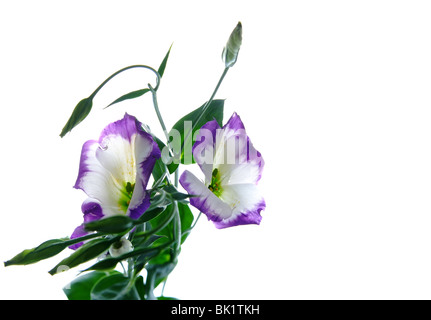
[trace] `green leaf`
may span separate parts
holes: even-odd
[[[171,136],[175,136],[174,130],[180,133],[181,141],[173,141],[173,143],[177,143],[181,142],[181,148],[177,145],[172,147],[176,150],[182,150],[181,159],[181,163],[186,164],[194,163],[192,152],[192,147],[193,137],[200,128],[209,121],[216,120],[219,125],[222,127],[224,106],[224,100],[213,100],[208,107],[198,122],[196,122],[200,116],[206,103],[183,117],[174,125],[169,134]],[[184,140],[187,136],[187,141]]]
[[[72,114],[66,124],[62,130],[59,137],[63,137],[81,122],[87,117],[90,112],[92,108],[92,102],[93,96],[90,96],[90,97],[82,99],[76,106],[73,111]]]
[[[134,283],[131,283],[131,279],[128,278],[121,274],[114,274],[109,276],[101,278],[95,285],[91,291],[91,300],[140,300],[140,297]]]
[[[114,269],[116,266],[121,260],[116,258],[110,258],[108,257],[97,262],[88,268],[84,270],[83,271],[83,272],[86,271],[94,270],[105,271]]]
[[[146,268],[147,272],[146,291],[146,295],[147,299],[155,299],[153,294],[153,290],[162,282],[166,279],[168,275],[172,272],[176,265],[176,262],[167,262],[163,264],[147,264]]]
[[[69,300],[91,300],[91,296],[90,294],[92,289],[97,282],[102,278],[115,274],[119,274],[119,272],[117,271],[104,272],[98,271],[93,272],[82,275],[75,279],[69,284],[63,288],[63,290]]]
[[[77,266],[94,258],[98,256],[109,249],[110,245],[118,240],[121,237],[119,236],[107,239],[104,238],[92,240],[84,244],[78,249],[68,257],[64,259],[48,272],[52,275],[54,275],[60,272],[65,271],[69,269]]]
[[[144,248],[136,249],[132,251],[115,258],[109,257],[99,261],[90,267],[83,271],[98,270],[106,270],[113,269],[119,262],[132,257],[140,256],[151,257],[156,255],[168,245],[166,245],[161,248]]]
[[[178,202],[178,207],[181,224],[181,232],[183,233],[190,228],[193,222],[194,218],[193,214],[190,209],[188,205]],[[173,235],[174,229],[174,221],[170,221],[168,225],[164,228],[156,232],[156,235],[166,237],[170,240],[175,240]],[[160,214],[160,215],[151,220],[150,222],[152,229],[156,228],[164,222],[166,218],[164,214]],[[172,209],[172,205],[168,206],[166,211],[168,212]],[[187,235],[182,236],[182,243],[186,239]]]
[[[168,185],[163,188],[163,190],[166,192],[170,194],[173,199],[179,201],[184,200],[191,197],[194,197],[194,195],[187,194],[179,192],[173,185]]]
[[[189,206],[180,202],[179,201],[178,206],[179,212],[181,220],[181,229],[182,233],[183,233],[190,228],[194,220],[194,217],[192,212]],[[182,243],[183,243],[189,234],[190,233],[187,233],[182,236]]]
[[[160,244],[164,244],[167,242],[165,241],[160,241],[158,240],[163,239],[163,237],[155,235],[151,235],[151,236],[144,238],[145,237],[137,238],[133,238],[132,241],[133,247],[139,249],[148,248],[152,248],[156,247],[156,245]],[[161,246],[160,249],[164,249]]]
[[[143,88],[145,89],[141,89],[134,91],[130,92],[122,96],[114,101],[108,105],[105,109],[109,107],[114,104],[127,100],[137,98],[141,96],[150,91],[148,88]],[[164,73],[172,45],[171,46],[168,52],[164,58],[157,72],[159,73],[160,77],[162,77]]]
[[[123,215],[114,216],[90,222],[85,224],[85,230],[90,231],[98,231],[102,233],[106,233],[110,234],[115,233],[120,233],[124,232],[128,230],[134,226],[134,220],[133,220],[127,216]]]
[[[67,247],[71,243],[67,237],[62,239],[55,239],[49,240],[44,242],[38,246],[32,249],[27,249],[18,254],[14,257],[4,263],[5,266],[14,265],[26,265],[38,262],[38,261],[49,258],[59,253]]]
[[[160,253],[162,251],[169,247],[172,243],[164,243],[154,247],[154,243],[161,238],[158,236],[153,236],[143,241],[135,242],[133,243],[141,246],[137,247],[132,251],[124,254],[118,257],[108,257],[104,259],[99,261],[90,267],[83,271],[98,270],[109,270],[115,268],[117,264],[121,261],[131,258],[136,258],[136,263],[144,263]],[[137,268],[135,264],[135,269]]]
[[[122,96],[111,103],[107,106],[106,105],[105,109],[109,107],[114,104],[121,102],[125,100],[132,99],[139,97],[150,91],[148,88],[144,88],[146,89],[141,89],[134,91],[128,93]]]
[[[145,300],[145,287],[144,280],[143,276],[138,276],[136,280],[135,281],[135,286],[139,295],[141,300]]]
[[[161,64],[158,69],[158,72],[161,78],[163,76],[167,63],[172,46],[173,45],[171,45]]]
[[[165,210],[165,207],[157,207],[153,209],[149,209],[138,219],[139,223],[142,223],[147,222],[155,218]]]
[[[161,227],[159,226],[166,225],[162,229],[158,230],[155,234],[159,236],[164,236],[171,240],[173,239],[172,235],[173,221],[172,223],[173,217],[173,208],[174,208],[172,204],[169,204],[163,212],[149,221],[151,228],[151,230],[156,229]]]

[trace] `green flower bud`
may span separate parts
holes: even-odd
[[[226,68],[229,68],[233,66],[236,62],[241,44],[242,42],[242,26],[241,22],[238,22],[237,26],[235,28],[232,32],[225,47],[224,48],[222,54],[222,59],[225,63]]]

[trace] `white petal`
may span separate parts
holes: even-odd
[[[197,178],[189,171],[185,171],[182,175],[180,181],[181,185],[187,190],[189,194],[197,196],[190,199],[191,204],[207,215],[210,220],[217,221],[228,218],[232,215],[232,211],[230,207],[220,199],[216,196],[206,187],[204,183]]]
[[[122,195],[120,185],[110,172],[101,164],[95,156],[99,149],[99,144],[95,141],[92,142],[88,142],[85,146],[86,151],[81,162],[81,166],[83,170],[79,177],[75,187],[82,189],[90,198],[94,198],[100,202],[104,215],[109,216],[126,213],[120,208],[119,201]]]
[[[104,168],[112,174],[113,178],[117,181],[120,186],[128,182],[134,184],[136,177],[136,166],[134,150],[134,136],[131,140],[131,143],[119,135],[112,135],[105,138],[100,148],[97,149],[96,153],[96,157]]]
[[[241,213],[245,213],[256,210],[257,207],[263,202],[263,198],[260,194],[259,190],[255,184],[237,184],[233,185],[223,186],[223,191],[220,198],[231,207],[234,216]]]

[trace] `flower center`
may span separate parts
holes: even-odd
[[[122,193],[122,195],[119,201],[119,203],[120,209],[126,213],[130,203],[135,185],[129,182],[128,181],[121,191]]]
[[[223,191],[220,184],[221,180],[220,178],[220,174],[217,168],[215,168],[212,173],[212,177],[210,185],[209,184],[208,189],[212,192],[218,197],[220,197]]]

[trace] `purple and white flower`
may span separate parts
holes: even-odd
[[[150,195],[146,190],[148,181],[156,161],[160,156],[160,150],[150,134],[146,133],[142,128],[142,124],[134,117],[126,113],[123,119],[110,124],[102,131],[99,140],[90,140],[84,143],[82,150],[78,177],[74,188],[83,190],[89,196],[83,203],[81,208],[84,215],[84,223],[116,215],[126,215],[136,220],[146,211],[150,204]],[[71,237],[76,238],[87,234],[83,224],[76,228]],[[79,243],[71,248],[78,248],[83,243]]]
[[[188,193],[197,196],[190,199],[190,203],[202,212],[207,215],[208,219],[213,221],[217,228],[224,228],[238,225],[251,224],[260,224],[262,218],[260,213],[265,207],[265,201],[258,191],[257,184],[261,177],[264,165],[264,161],[261,155],[253,146],[245,131],[244,125],[239,117],[235,112],[222,129],[215,120],[206,123],[199,131],[192,149],[194,158],[199,165],[206,179],[202,181],[189,171],[185,171],[181,176],[180,183],[186,189]]]

